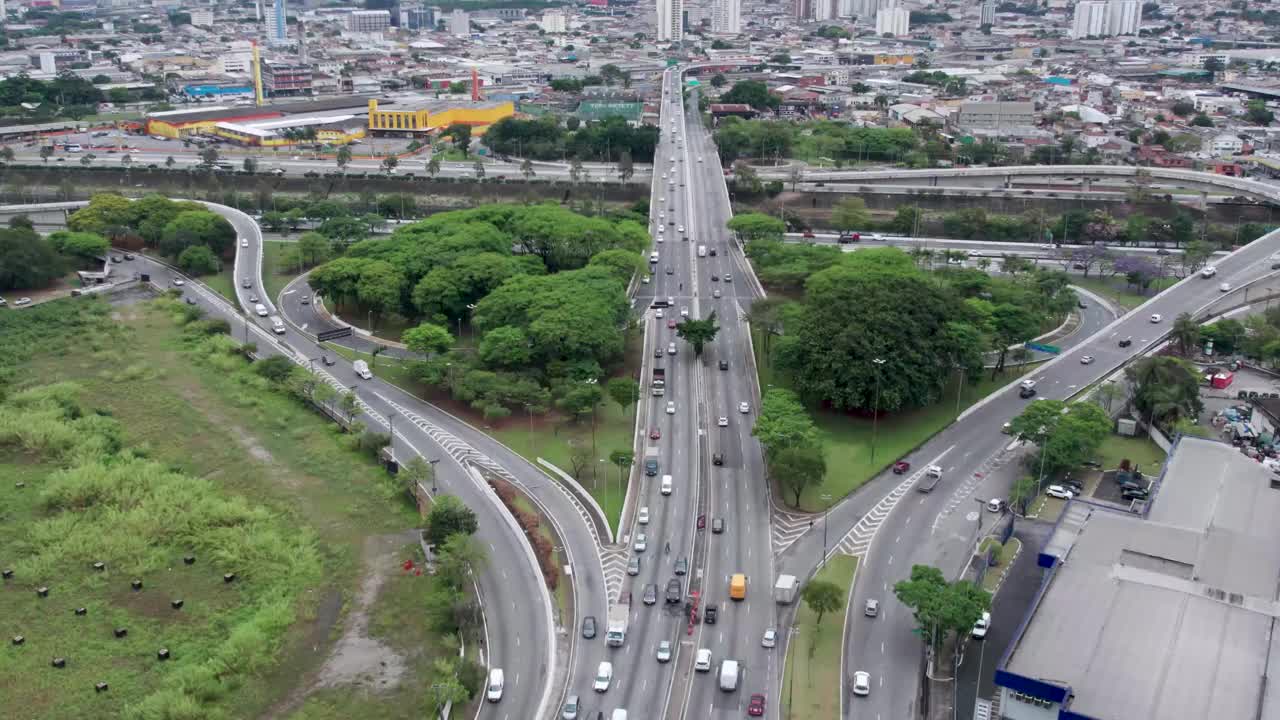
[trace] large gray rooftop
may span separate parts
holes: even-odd
[[[1280,656],[1280,639],[1273,639],[1273,621],[1280,613],[1276,589],[1280,576],[1280,489],[1271,489],[1269,472],[1227,444],[1195,438],[1180,440],[1146,519],[1074,502],[1068,507],[1079,530],[1003,668],[1010,673],[1071,687],[1070,711],[1101,720],[1149,720],[1179,718],[1247,719],[1280,717],[1280,704],[1273,697],[1280,687],[1264,678],[1278,674],[1280,667],[1267,668],[1269,656]],[[1045,550],[1062,554],[1062,545]],[[1071,534],[1055,534],[1060,543]]]

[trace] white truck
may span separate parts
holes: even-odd
[[[774,599],[777,604],[790,604],[794,601],[798,588],[797,578],[794,575],[784,574],[779,576],[775,584],[774,593]]]
[[[628,625],[630,608],[628,604],[624,604],[620,602],[609,607],[607,618],[608,622],[606,634],[606,642],[609,647],[620,647],[624,645]]]
[[[353,369],[357,376],[362,379],[369,380],[373,379],[373,376],[366,361],[362,360],[357,360],[353,362]]]
[[[707,249],[705,245],[698,245],[697,252],[698,257],[701,258],[706,257],[707,253]]]

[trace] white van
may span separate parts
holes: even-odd
[[[650,253],[649,259],[650,264],[656,264],[659,260],[659,253],[655,251]]]
[[[628,716],[627,710],[619,708],[613,710],[611,716],[611,720],[627,720]]]
[[[722,691],[731,692],[737,690],[739,679],[739,663],[735,660],[724,660],[721,664],[719,678],[719,686]]]
[[[707,249],[705,245],[699,245],[697,250],[697,254],[699,258],[706,257],[707,253]]]
[[[260,303],[255,305],[255,312],[257,316],[262,317],[267,317],[268,313],[267,309],[264,304]]]
[[[1200,272],[1201,278],[1210,278],[1217,274],[1216,267],[1210,265],[1203,268]]]
[[[671,475],[663,475],[661,480],[660,491],[662,495],[667,496],[671,495],[673,491],[673,479]]]
[[[278,317],[272,317],[271,319],[272,329],[275,334],[280,335],[284,335],[286,332],[286,326],[283,320]]]
[[[374,379],[367,363],[363,360],[357,360],[353,362],[353,369],[357,376],[363,379],[367,380]]]
[[[489,673],[489,678],[486,697],[489,702],[497,702],[501,700],[504,687],[504,671],[500,668],[492,668]]]

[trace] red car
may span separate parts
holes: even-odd
[[[656,440],[661,438],[661,430],[657,427],[655,427],[650,429],[649,436],[650,439]]]
[[[762,694],[753,694],[750,698],[747,712],[748,716],[753,716],[757,717],[765,715],[765,696]]]
[[[677,326],[677,322],[675,318],[670,318],[667,322],[668,329],[675,329]]]
[[[811,229],[807,229],[803,231],[803,238],[811,239],[815,237],[814,233]]]
[[[899,461],[893,465],[892,469],[895,474],[903,474],[907,472],[910,468],[910,463],[905,461]]]

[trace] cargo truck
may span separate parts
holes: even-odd
[[[797,591],[797,578],[793,575],[784,574],[779,576],[775,584],[774,593],[774,599],[777,604],[790,604],[794,601]]]
[[[620,602],[611,606],[608,611],[608,622],[606,636],[606,642],[609,647],[620,647],[624,644],[628,625],[630,608],[628,604],[624,604]]]
[[[353,369],[356,375],[362,379],[369,380],[373,378],[372,374],[367,363],[363,360],[357,360],[353,362]]]
[[[663,396],[665,392],[665,369],[660,367],[653,368],[653,375],[651,387],[653,396]]]
[[[649,447],[646,449],[644,462],[645,474],[648,476],[656,476],[659,471],[659,450],[655,447]]]

